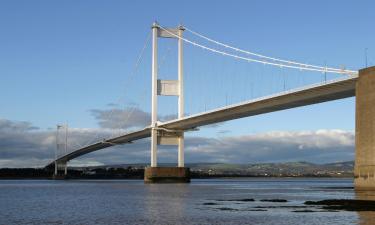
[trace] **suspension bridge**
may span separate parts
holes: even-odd
[[[144,128],[95,142],[56,156],[54,160],[45,167],[50,168],[55,168],[54,177],[64,177],[67,173],[67,163],[71,160],[86,154],[116,145],[131,144],[135,141],[146,138],[151,137],[151,166],[145,169],[145,182],[152,182],[162,180],[189,181],[189,171],[184,162],[184,132],[193,131],[202,126],[288,109],[356,96],[356,147],[355,170],[355,185],[357,189],[375,188],[375,127],[373,123],[375,115],[375,67],[366,68],[358,71],[325,66],[321,66],[273,57],[241,49],[215,40],[184,26],[179,26],[175,28],[166,28],[154,22],[152,29],[151,102],[151,124]],[[249,99],[219,107],[188,115],[185,112],[185,92],[192,91],[184,89],[184,43],[203,50],[226,57],[232,58],[236,60],[284,69],[319,73],[340,75],[333,79],[289,89],[285,89],[285,80],[283,90],[271,94]],[[177,39],[178,52],[177,59],[177,79],[167,80],[158,79],[159,72],[158,49],[158,39]],[[178,100],[178,115],[176,119],[162,122],[158,121],[158,96],[176,96]],[[158,145],[173,145],[178,147],[178,166],[170,168],[158,167],[157,154]],[[183,35],[186,31],[205,42],[221,47],[216,48],[188,38]]]

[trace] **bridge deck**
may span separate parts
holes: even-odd
[[[162,128],[180,130],[187,130],[202,126],[235,119],[257,115],[292,108],[330,101],[350,97],[355,96],[355,89],[357,76],[353,76],[349,78],[331,81],[324,84],[312,85],[301,88],[288,91],[248,101],[205,112],[166,122],[157,125]],[[59,158],[58,160],[67,161],[88,153],[112,146],[118,144],[130,143],[143,138],[150,137],[150,126],[144,129],[126,134],[118,137],[95,143],[77,150]],[[48,166],[52,166],[54,162],[51,162]]]

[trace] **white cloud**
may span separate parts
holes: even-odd
[[[257,134],[231,137],[227,137],[206,139],[201,139],[196,143],[189,145],[189,141],[187,141],[187,155],[196,160],[197,159],[193,154],[211,161],[219,160],[221,161],[242,163],[257,162],[294,161],[328,162],[350,160],[354,160],[354,133],[350,131],[336,130],[320,130],[316,131],[297,131],[293,132],[285,131],[275,131]],[[189,151],[193,153],[189,156]]]
[[[186,137],[186,163],[201,162],[219,162],[242,163],[269,162],[297,161],[324,162],[345,161],[354,159],[354,135],[353,131],[335,130],[319,130],[315,131],[276,131],[238,136],[210,138],[200,137],[193,137],[194,131]],[[0,119],[0,167],[31,167],[44,166],[53,159],[55,148],[55,131],[49,130],[41,130],[26,122],[19,122]],[[149,163],[150,149],[149,139],[144,139],[131,144],[116,146],[88,154],[72,161],[72,165],[93,165],[135,163]],[[69,141],[71,148],[86,144],[92,141],[111,136],[113,129],[69,129]],[[160,147],[159,156],[161,162],[177,162],[177,147],[164,146]]]

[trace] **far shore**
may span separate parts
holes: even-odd
[[[353,178],[352,175],[331,176],[323,175],[317,176],[312,174],[288,176],[256,175],[249,175],[227,174],[220,174],[210,175],[192,171],[191,176],[192,179],[226,179],[267,178],[331,178],[335,179],[340,178]],[[41,169],[0,169],[0,180],[45,180],[52,179],[53,171],[48,171]],[[143,173],[143,169],[139,170],[130,172],[131,173],[116,173],[94,174],[86,174],[81,171],[73,170],[68,170],[68,174],[65,179],[85,179],[90,180],[97,179],[120,180],[144,180]],[[13,171],[10,174],[9,171]]]

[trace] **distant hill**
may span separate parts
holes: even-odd
[[[352,176],[353,174],[354,162],[350,161],[351,162],[346,162],[323,164],[317,164],[306,162],[297,162],[275,163],[239,164],[241,165],[233,164],[193,164],[189,167],[193,170],[204,172],[212,175],[216,174],[220,175],[231,174],[235,175],[252,176]]]
[[[348,176],[353,176],[354,163],[352,160],[347,162],[342,162],[323,164],[316,164],[308,162],[296,162],[274,163],[239,164],[217,163],[194,163],[185,165],[190,168],[192,172],[205,176],[274,176],[278,177],[289,176],[332,176],[337,177]],[[90,167],[85,169],[110,168],[133,168],[142,169],[148,164],[122,164],[118,165],[114,165]],[[159,166],[177,166],[174,164],[162,164]]]
[[[245,164],[211,163],[197,163],[187,164],[186,166],[191,168],[191,172],[192,178],[228,177],[353,177],[354,162],[345,162],[322,164],[317,164],[306,162],[269,163]],[[85,167],[70,167],[68,172],[69,178],[88,179],[143,179],[144,169],[148,164],[127,164]],[[52,172],[41,168],[2,168],[0,171],[0,179],[45,179],[51,177]],[[177,166],[174,164],[162,164],[159,166]]]

